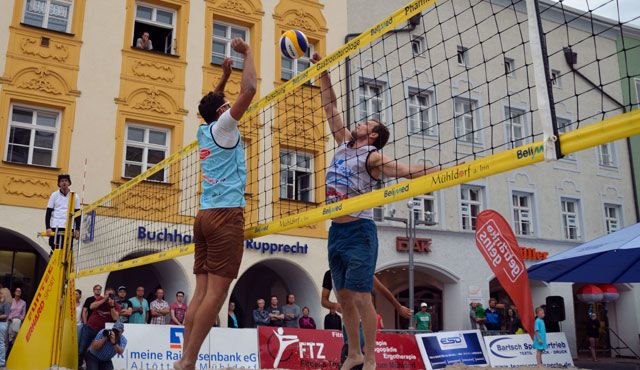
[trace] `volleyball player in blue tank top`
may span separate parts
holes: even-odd
[[[341,369],[350,369],[362,365],[365,370],[375,370],[375,341],[377,325],[377,315],[371,299],[378,247],[376,226],[372,219],[372,210],[364,210],[354,214],[334,218],[329,231],[328,246],[329,265],[337,299],[343,309],[343,320],[348,338],[348,355]],[[334,138],[338,146],[335,151],[335,155],[327,171],[326,182],[327,202],[339,201],[372,191],[376,182],[383,176],[387,178],[415,178],[436,171],[436,168],[426,168],[424,164],[414,165],[407,165],[388,158],[378,151],[388,142],[389,132],[384,123],[374,120],[369,120],[357,123],[351,132],[345,127],[328,72],[324,72],[320,77],[322,103]],[[362,354],[358,329],[360,320],[362,323],[366,354]],[[317,63],[321,58],[316,52],[311,61]]]
[[[223,74],[215,89],[201,99],[198,109],[205,122],[198,130],[197,134],[201,164],[202,182],[202,192],[200,200],[200,208],[194,223],[194,239],[195,243],[194,272],[196,276],[196,288],[185,317],[184,349],[182,359],[173,364],[176,370],[195,369],[196,358],[203,341],[213,325],[227,294],[230,284],[237,276],[243,253],[243,236],[244,228],[243,209],[245,205],[244,192],[246,184],[246,167],[241,136],[237,126],[239,121],[251,102],[256,92],[256,75],[252,52],[248,44],[241,39],[237,38],[231,41],[231,48],[244,57],[244,64],[238,97],[232,106],[224,97],[224,87],[231,73],[232,60],[228,58],[223,61]]]

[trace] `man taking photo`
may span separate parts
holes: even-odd
[[[106,329],[102,330],[97,334],[88,351],[86,357],[87,370],[111,370],[114,368],[111,359],[117,354],[122,354],[127,344],[127,339],[123,336],[124,324],[120,322],[116,322],[111,329]]]

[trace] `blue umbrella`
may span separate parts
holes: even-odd
[[[552,282],[605,283],[627,283],[640,282],[640,223],[627,227],[611,234],[606,235],[565,251],[533,265],[528,270],[528,275],[530,279]]]

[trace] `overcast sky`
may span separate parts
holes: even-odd
[[[562,0],[563,4],[575,8],[583,10],[593,10],[594,14],[616,20],[619,18],[618,11],[620,15],[620,19],[623,23],[627,22],[636,27],[640,27],[640,0]]]

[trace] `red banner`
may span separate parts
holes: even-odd
[[[260,368],[311,369],[325,368],[330,369],[338,369],[343,341],[341,331],[267,327],[261,325],[258,329]],[[392,369],[424,369],[424,364],[414,336],[407,334],[378,333],[376,341],[376,356],[377,368]]]
[[[529,334],[533,335],[534,323],[534,317],[532,299],[529,284],[527,271],[519,252],[517,240],[508,222],[497,212],[493,210],[484,210],[477,216],[476,237],[476,245],[496,276],[502,286],[513,301],[519,313],[523,327]]]
[[[339,331],[306,329],[282,328],[258,326],[260,368],[272,369],[277,368],[294,369],[317,368],[339,368],[341,350],[342,346],[342,333]]]

